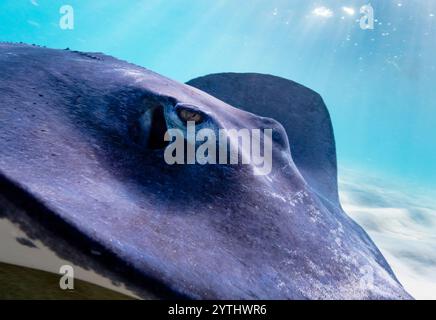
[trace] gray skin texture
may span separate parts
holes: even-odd
[[[13,44],[0,44],[0,171],[3,187],[10,181],[18,191],[13,196],[32,198],[46,211],[34,220],[41,224],[53,217],[69,228],[68,237],[79,243],[90,241],[132,271],[177,295],[195,299],[410,299],[382,255],[364,231],[337,206],[326,203],[303,176],[293,161],[285,129],[276,121],[235,108],[197,89],[171,80],[145,69],[102,54],[65,51]],[[174,119],[175,109],[182,104],[191,106],[202,112],[212,128],[273,128],[273,168],[269,176],[254,176],[251,165],[167,165],[163,158],[164,149],[159,142],[150,138],[155,131],[161,133],[166,121],[150,115],[151,110],[162,110],[165,117]],[[56,223],[48,226],[55,230]],[[4,187],[2,193],[9,194]]]

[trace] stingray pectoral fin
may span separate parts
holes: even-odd
[[[252,73],[220,73],[208,75],[190,80],[187,84],[197,88],[235,107],[266,117],[272,118],[280,122],[285,129],[288,136],[293,160],[306,181],[322,196],[335,204],[339,206],[338,193],[336,154],[333,130],[328,110],[319,94],[293,81],[271,75]]]

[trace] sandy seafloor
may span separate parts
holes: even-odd
[[[361,171],[342,169],[339,176],[339,187],[342,206],[346,212],[364,228],[385,256],[399,280],[410,294],[416,299],[436,299],[436,198],[435,191],[430,188],[419,187],[403,182],[394,181],[382,175],[367,174]]]

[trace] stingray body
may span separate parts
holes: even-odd
[[[393,299],[410,298],[396,279],[385,259],[363,230],[343,212],[337,199],[336,170],[331,177],[309,173],[312,163],[305,168],[303,162],[294,163],[285,128],[279,122],[234,107],[197,89],[171,80],[143,68],[103,55],[40,48],[24,45],[0,44],[0,166],[2,194],[19,206],[36,203],[35,209],[26,211],[34,223],[53,230],[60,228],[59,237],[68,237],[79,250],[85,250],[90,243],[100,248],[125,273],[134,273],[137,277],[150,279],[150,284],[176,296],[198,299],[212,298],[225,299]],[[251,165],[168,165],[163,158],[165,144],[160,137],[177,114],[177,110],[186,106],[197,109],[208,119],[207,124],[219,128],[273,129],[272,172],[266,176],[255,176]],[[310,141],[310,132],[303,136]]]

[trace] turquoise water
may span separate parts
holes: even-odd
[[[362,30],[359,25],[359,9],[367,1],[309,1],[305,0],[271,1],[261,0],[239,1],[225,0],[211,1],[193,0],[159,1],[155,0],[129,1],[68,1],[74,10],[74,30],[62,30],[59,26],[59,9],[66,1],[29,0],[0,2],[0,40],[33,43],[56,48],[69,47],[76,50],[99,51],[136,63],[180,81],[186,81],[194,77],[210,73],[229,71],[252,71],[282,76],[306,85],[322,94],[331,113],[337,141],[339,164],[376,171],[414,183],[434,187],[436,179],[436,0],[372,1],[375,20],[374,30]]]
[[[436,256],[434,252],[436,221],[436,105],[436,0],[375,0],[371,2],[374,9],[374,30],[361,30],[359,8],[367,1],[251,0],[165,0],[94,1],[20,0],[1,0],[0,5],[0,40],[31,43],[57,48],[103,52],[146,67],[174,79],[184,82],[200,75],[225,71],[267,73],[285,77],[306,85],[322,95],[331,113],[336,137],[342,200],[345,208],[370,234],[383,251],[406,288],[417,297],[436,298]],[[68,3],[74,10],[74,30],[61,30],[59,8]]]

